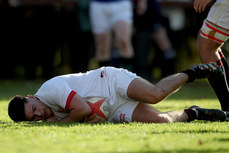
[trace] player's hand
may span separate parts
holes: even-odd
[[[101,121],[101,119],[97,117],[96,118],[96,114],[94,114],[90,115],[90,116],[85,118],[84,122],[89,123],[96,123]]]
[[[58,120],[52,117],[51,117],[47,119],[46,122],[57,122]]]
[[[200,13],[204,11],[205,11],[206,7],[212,0],[195,0],[194,3],[194,7],[195,11]]]

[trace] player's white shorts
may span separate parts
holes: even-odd
[[[208,14],[207,19],[207,20],[212,22],[218,25],[219,26],[223,27],[221,28],[229,29],[229,0],[217,0],[213,6],[211,8]]]
[[[133,13],[132,12],[132,5],[130,0],[124,0],[126,1],[108,2],[102,2],[92,1],[90,4],[90,16],[92,27],[92,32],[95,34],[101,34],[106,32],[112,29],[114,25],[117,21],[124,21],[130,24],[132,24],[133,21],[132,20]]]
[[[204,22],[202,28],[201,26],[201,31],[200,35],[205,38],[208,39],[214,40],[216,42],[221,44],[223,43],[229,38],[229,0],[217,0],[210,10],[206,20]],[[215,23],[217,25],[214,25]],[[213,22],[214,24],[212,24]],[[228,30],[226,30],[227,28]]]
[[[124,69],[120,69],[110,68],[109,67],[103,72],[107,74],[104,74],[105,78],[106,77],[108,83],[109,89],[110,94],[109,105],[111,109],[110,116],[108,119],[109,122],[114,122],[118,123],[123,122],[131,122],[132,120],[132,114],[139,102],[129,99],[127,95],[127,89],[129,85],[134,79],[139,78],[136,74],[128,71]]]

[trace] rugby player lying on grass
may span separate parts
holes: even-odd
[[[93,97],[103,97],[108,103],[110,114],[107,118],[107,121],[119,123],[124,122],[144,122],[165,123],[191,121],[196,119],[200,120],[219,121],[225,121],[228,115],[223,111],[216,109],[205,109],[197,106],[193,106],[183,111],[179,111],[161,112],[152,107],[150,104],[155,104],[163,100],[171,94],[179,89],[185,82],[192,82],[198,79],[209,77],[213,77],[222,73],[222,70],[215,68],[215,64],[209,63],[207,64],[203,64],[195,65],[191,68],[179,73],[167,77],[163,79],[156,84],[152,84],[135,74],[124,69],[120,69],[112,67],[104,67],[84,73],[69,74],[55,77],[45,82],[34,95],[30,95],[26,97],[22,96],[16,96],[12,98],[8,106],[8,113],[11,119],[15,121],[36,121],[43,120],[49,122],[95,122],[99,120],[94,117],[99,108],[95,105],[88,103],[86,99]]]

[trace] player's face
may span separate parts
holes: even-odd
[[[28,102],[26,103],[25,104],[25,112],[26,120],[30,121],[34,121],[45,120],[51,117],[52,116],[52,112],[51,112],[50,108],[49,108],[39,100],[31,98],[28,98]]]

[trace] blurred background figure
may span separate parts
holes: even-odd
[[[156,81],[162,77],[174,71],[180,71],[187,67],[199,62],[199,57],[196,51],[196,36],[202,24],[202,20],[206,18],[207,11],[201,14],[197,13],[193,10],[193,0],[106,0],[54,0],[50,1],[30,0],[0,0],[0,27],[1,33],[0,38],[1,42],[0,47],[1,52],[0,69],[0,79],[24,79],[29,80],[46,78],[47,79],[55,75],[78,72],[84,72],[102,66],[112,65],[113,66],[126,68],[149,80]],[[98,10],[94,8],[94,4],[103,5]],[[134,18],[135,30],[132,37],[133,20]],[[223,49],[228,50],[228,43],[224,44]],[[99,18],[104,17],[103,23]],[[98,27],[94,29],[93,23]],[[97,34],[91,31],[99,31]],[[99,11],[94,13],[91,10]],[[176,59],[176,64],[173,60]],[[133,19],[133,13],[135,14]]]
[[[136,56],[136,73],[145,78],[146,79],[151,80],[151,74],[152,70],[155,66],[159,66],[161,69],[161,78],[171,74],[175,73],[175,52],[173,48],[164,25],[164,18],[161,13],[160,4],[155,0],[133,0],[134,4],[134,20],[135,34],[134,45]],[[153,62],[149,61],[149,54],[152,47],[153,47],[155,51],[154,55]],[[152,45],[152,41],[155,46]]]
[[[91,0],[77,0],[77,7],[76,9],[79,28],[78,37],[77,36],[77,41],[72,44],[75,46],[77,46],[76,49],[71,52],[71,57],[70,55],[71,60],[71,64],[73,69],[73,72],[84,72],[88,70],[89,68],[89,63],[90,59],[94,56],[94,42],[93,35],[91,31],[91,27],[89,11],[89,5]],[[77,57],[77,61],[76,59]]]
[[[91,32],[91,28],[89,16],[89,6],[90,0],[77,0],[77,4],[73,5],[65,5],[61,6],[60,13],[61,18],[60,19],[60,23],[61,27],[59,31],[61,40],[60,52],[61,64],[60,62],[61,68],[61,74],[68,73],[84,72],[88,70],[88,64],[93,52],[93,37]]]
[[[90,16],[92,27],[92,31],[95,37],[96,57],[97,61],[99,62],[99,66],[106,66],[111,65],[125,68],[131,70],[133,69],[133,64],[132,66],[134,54],[131,42],[132,34],[132,4],[130,0],[91,0],[90,7]],[[113,48],[113,53],[116,59],[112,61],[112,50]],[[118,57],[118,62],[117,60]]]

